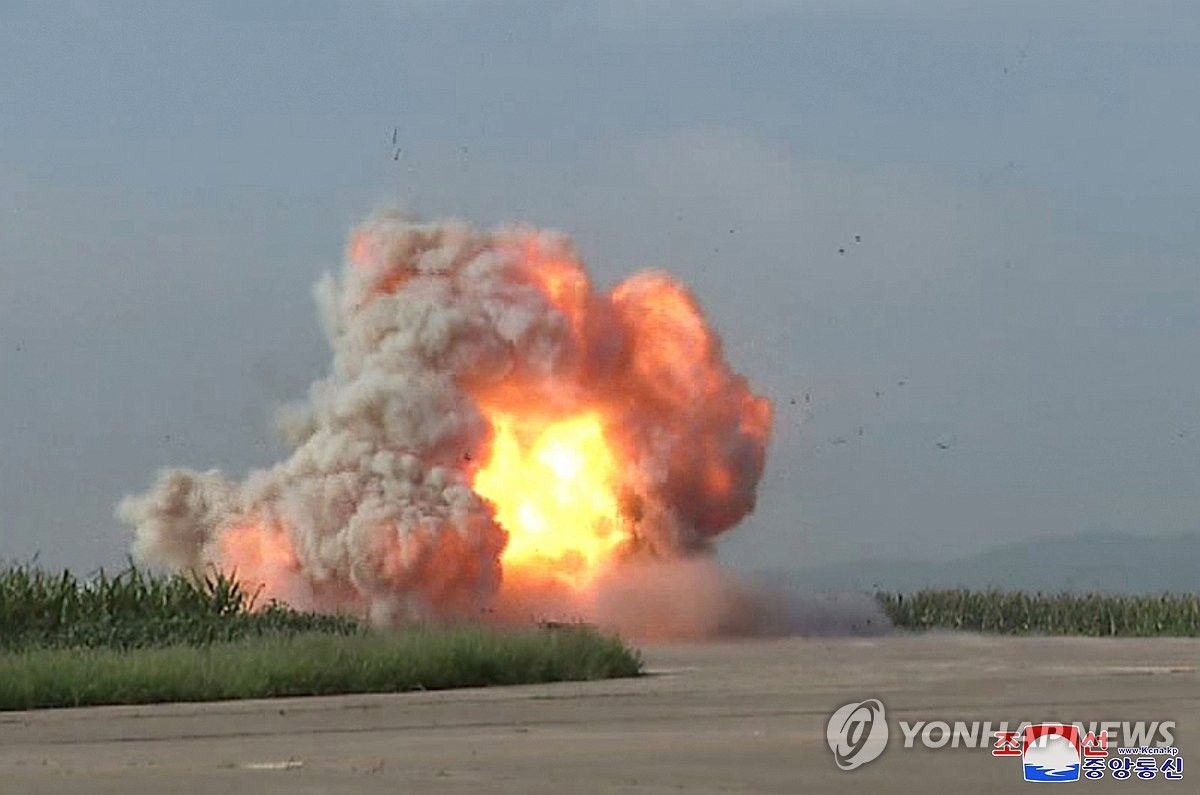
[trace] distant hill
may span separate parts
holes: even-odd
[[[1007,590],[1135,593],[1140,592],[1200,592],[1200,533],[1169,537],[1144,537],[1111,533],[1101,533],[1009,544],[953,561],[938,563],[903,560],[870,559],[785,572],[766,572],[769,578],[801,591],[911,591],[927,588],[996,588]]]

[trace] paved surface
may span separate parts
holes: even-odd
[[[896,720],[1176,720],[1175,742],[1186,761],[1184,781],[1081,782],[1090,791],[1161,789],[1192,792],[1200,775],[1200,640],[1001,639],[949,635],[869,639],[796,639],[649,648],[645,655],[655,675],[636,680],[416,694],[0,713],[0,793],[56,793],[298,793],[835,792],[926,792],[940,784],[946,792],[999,793],[1023,787],[1019,760],[992,758],[987,750],[903,748]],[[837,771],[824,738],[826,719],[836,706],[869,697],[882,698],[893,730],[882,757],[851,773]]]

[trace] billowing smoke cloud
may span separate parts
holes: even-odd
[[[609,611],[642,576],[622,577],[620,589],[604,591],[616,568],[704,555],[714,538],[752,511],[771,425],[771,409],[725,361],[720,343],[687,290],[664,273],[640,273],[607,292],[595,291],[568,240],[558,234],[519,227],[484,232],[462,223],[418,223],[395,212],[373,217],[353,234],[341,275],[322,279],[314,289],[333,357],[330,375],[312,385],[306,405],[286,411],[280,425],[293,450],[289,458],[238,483],[215,471],[165,470],[149,492],[122,500],[117,515],[134,530],[133,555],[143,562],[184,570],[218,566],[264,586],[266,594],[307,608],[359,610],[382,622],[476,614],[552,592],[573,594],[590,613]]]

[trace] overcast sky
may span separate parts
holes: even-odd
[[[279,456],[270,417],[325,370],[326,355],[308,290],[321,271],[336,268],[346,232],[369,210],[395,203],[429,217],[455,214],[487,223],[522,220],[571,232],[602,286],[646,266],[667,268],[690,283],[724,337],[731,361],[776,403],[777,423],[757,513],[723,542],[722,556],[742,567],[795,567],[871,555],[945,559],[1011,540],[1068,535],[1103,527],[1154,536],[1196,531],[1200,512],[1200,6],[1193,2],[1013,1],[984,4],[949,2],[334,2],[62,3],[7,1],[0,12],[0,557],[87,569],[120,562],[129,541],[112,516],[113,504],[169,463],[241,472]],[[403,152],[393,161],[392,126]]]

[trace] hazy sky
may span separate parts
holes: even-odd
[[[169,463],[241,472],[279,456],[270,417],[325,369],[326,355],[308,290],[319,273],[336,267],[346,231],[371,209],[395,203],[427,216],[458,215],[488,223],[518,219],[571,232],[602,285],[650,265],[687,279],[723,335],[732,362],[777,404],[777,425],[757,513],[727,538],[721,554],[742,567],[794,567],[862,556],[953,557],[1009,540],[1068,535],[1100,526],[1149,535],[1197,531],[1200,502],[1200,5],[1190,2],[671,2],[278,2],[74,4],[7,0],[0,12],[0,556],[89,569],[121,561],[128,539],[112,517],[113,504]],[[392,127],[404,152],[392,160]]]

